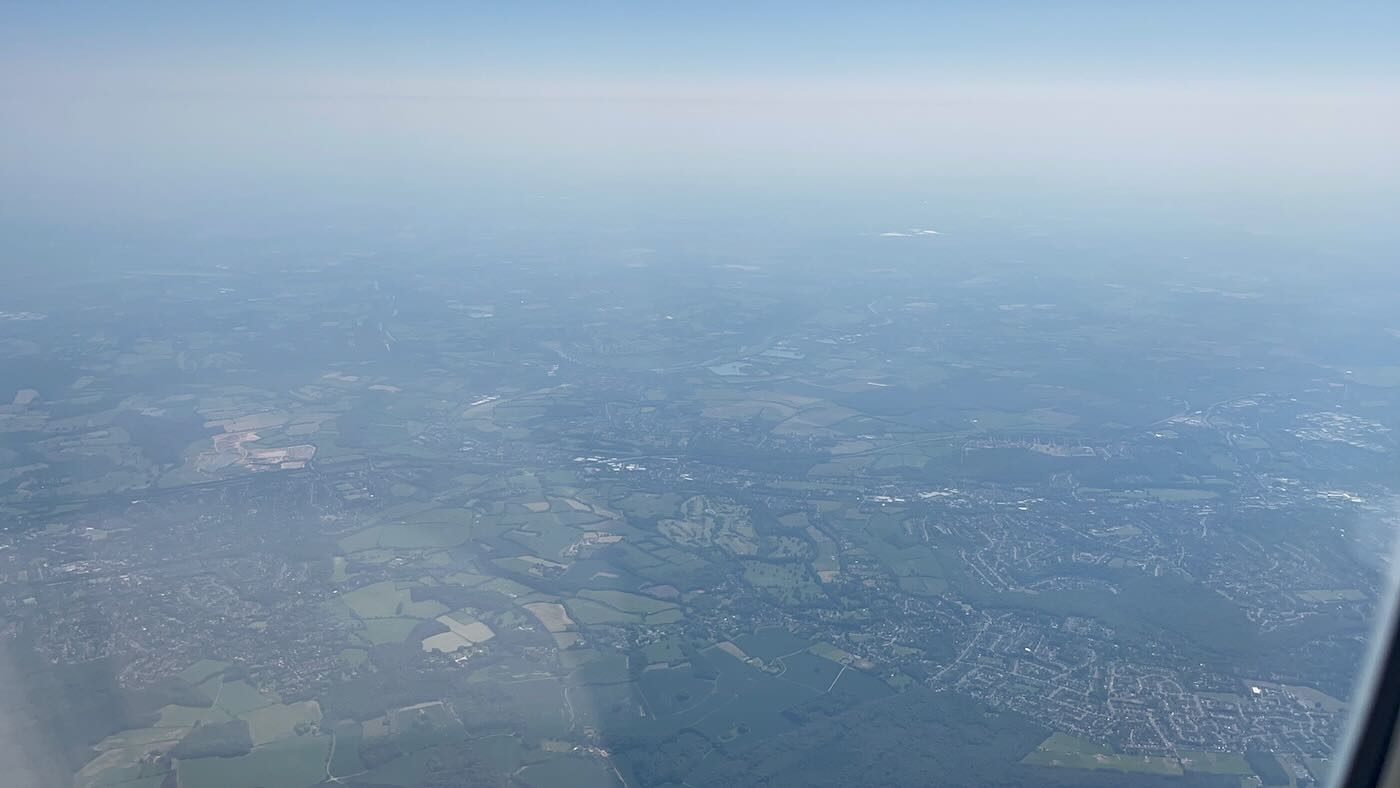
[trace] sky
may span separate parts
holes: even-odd
[[[0,208],[52,214],[181,205],[202,194],[266,201],[269,192],[308,199],[397,188],[439,195],[475,181],[622,187],[636,182],[810,188],[813,183],[878,184],[935,180],[988,191],[1009,188],[1231,194],[1314,199],[1319,210],[1392,198],[1400,179],[1400,55],[1400,5],[1393,2],[860,2],[272,3],[62,2],[0,4],[0,106],[7,118],[0,146]]]
[[[411,85],[426,93],[538,91],[563,94],[634,90],[664,95],[679,88],[718,92],[752,82],[820,94],[826,90],[1035,84],[1120,85],[1137,81],[1251,86],[1271,90],[1393,88],[1400,75],[1400,60],[1392,52],[1400,19],[1394,3],[1198,2],[876,2],[819,4],[800,2],[621,3],[615,2],[414,2],[69,3],[6,3],[3,48],[10,88],[82,91],[110,84],[133,93],[213,91],[367,93]]]

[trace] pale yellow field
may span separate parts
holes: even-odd
[[[522,606],[533,614],[549,632],[562,632],[574,624],[563,605],[557,603],[543,602],[535,602]]]

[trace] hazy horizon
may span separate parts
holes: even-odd
[[[721,5],[690,12],[637,4],[569,5],[335,4],[333,14],[315,6],[50,4],[6,7],[0,41],[0,100],[7,108],[7,130],[0,142],[0,203],[12,217],[66,221],[190,212],[193,205],[264,208],[272,191],[309,205],[348,199],[400,209],[417,197],[470,191],[472,185],[608,198],[692,189],[757,189],[803,197],[828,185],[862,195],[1004,193],[1063,201],[1065,195],[1121,194],[1215,205],[1209,211],[1282,212],[1358,233],[1397,205],[1400,68],[1387,48],[1400,16],[1390,4],[1187,4],[1164,10],[1118,4],[883,4],[817,11],[795,4]]]

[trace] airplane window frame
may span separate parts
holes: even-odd
[[[1369,659],[1359,679],[1355,696],[1364,702],[1358,704],[1348,725],[1348,729],[1337,749],[1342,765],[1331,782],[1334,788],[1371,788],[1400,786],[1400,743],[1396,732],[1400,727],[1400,593],[1400,579],[1392,574],[1390,589],[1373,633]]]

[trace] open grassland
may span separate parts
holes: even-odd
[[[622,785],[613,771],[607,764],[599,759],[565,755],[526,766],[516,775],[516,780],[528,788],[617,788]]]
[[[417,619],[405,618],[374,618],[365,621],[363,630],[359,633],[360,637],[371,645],[379,645],[387,643],[402,643],[421,622]]]
[[[241,717],[248,722],[254,745],[262,745],[284,738],[296,736],[297,725],[318,722],[321,718],[321,711],[317,701],[305,701],[292,704],[272,704],[246,713]]]
[[[561,632],[567,630],[574,623],[562,604],[546,602],[533,602],[522,606],[533,614],[549,632]]]
[[[234,716],[241,716],[247,712],[278,702],[280,699],[274,696],[264,695],[245,681],[240,680],[232,682],[224,682],[216,694],[217,700],[216,705]]]
[[[1183,773],[1181,765],[1174,759],[1160,756],[1116,754],[1111,747],[1064,734],[1056,733],[1047,738],[1036,750],[1026,755],[1022,762],[1027,764],[1034,765],[1097,770],[1107,770],[1165,775],[1179,775]]]
[[[1216,774],[1250,775],[1254,774],[1245,758],[1241,754],[1183,750],[1178,753],[1180,762],[1186,771]]]
[[[330,751],[331,740],[330,736],[312,736],[308,735],[280,740],[260,747],[245,755],[229,758],[212,757],[178,761],[177,770],[180,785],[207,788],[304,788],[325,780],[325,764]]]

